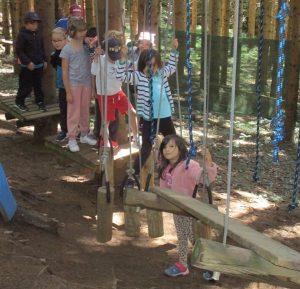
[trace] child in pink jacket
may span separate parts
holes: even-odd
[[[160,187],[174,189],[192,197],[193,191],[202,173],[203,169],[197,162],[190,160],[189,167],[186,171],[186,159],[188,151],[185,140],[175,134],[164,137],[162,142],[159,137],[155,137],[155,144],[158,149],[159,147],[158,158],[159,162],[158,167],[158,172],[160,179]],[[179,261],[175,265],[165,270],[166,275],[173,277],[190,275],[187,263],[188,247],[188,239],[193,245],[194,241],[192,226],[192,218],[185,216],[173,214],[178,239]],[[217,172],[217,168],[216,164],[212,162],[212,158],[210,153],[206,148],[206,170],[211,182],[215,179]],[[199,180],[203,183],[203,177]]]

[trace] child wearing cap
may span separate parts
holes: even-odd
[[[55,25],[55,28],[61,27],[67,30],[67,26],[70,19],[70,18],[75,17],[82,17],[82,11],[80,6],[76,4],[72,4],[69,9],[69,17],[65,18],[61,18]]]
[[[104,115],[105,95],[107,95],[107,116],[106,129],[108,128],[109,122],[115,120],[115,110],[118,109],[119,113],[123,115],[128,112],[128,99],[121,88],[123,82],[116,80],[116,72],[117,66],[116,61],[122,58],[121,52],[122,44],[117,38],[109,38],[100,46],[96,48],[95,55],[92,65],[91,71],[93,75],[96,75],[96,79],[97,97],[100,109],[102,115]],[[131,128],[134,138],[134,142],[139,146],[139,142],[136,119],[136,113],[132,105],[130,103],[130,120]],[[107,40],[107,54],[102,55],[102,50],[105,50],[106,44]],[[104,139],[104,144],[109,147],[108,138]]]
[[[44,103],[44,94],[42,90],[42,82],[43,70],[47,68],[47,59],[41,34],[37,31],[38,23],[41,21],[35,12],[27,12],[24,16],[24,22],[25,26],[21,28],[16,40],[16,52],[21,64],[21,68],[19,76],[19,86],[15,102],[15,106],[21,111],[27,111],[28,109],[25,103],[25,98],[28,96],[33,86],[35,98],[35,102],[41,111],[46,111],[47,109]]]

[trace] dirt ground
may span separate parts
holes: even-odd
[[[79,164],[73,163],[66,167],[58,166],[55,154],[44,146],[43,142],[39,143],[34,142],[32,127],[17,129],[15,124],[16,120],[5,120],[4,112],[0,110],[0,161],[5,171],[12,192],[19,205],[64,223],[65,227],[59,229],[59,236],[16,220],[5,222],[0,215],[0,289],[58,289],[62,288],[75,289],[87,288],[110,289],[195,289],[199,288],[276,289],[283,288],[223,274],[218,282],[207,282],[202,279],[203,270],[190,266],[190,275],[186,277],[169,278],[163,271],[177,261],[177,244],[172,215],[164,212],[164,227],[165,233],[163,237],[152,239],[148,237],[145,210],[141,211],[141,234],[139,238],[126,237],[125,232],[121,205],[116,206],[113,221],[113,239],[104,245],[96,242],[96,199],[97,185],[92,174],[79,175]],[[270,141],[269,120],[263,120],[261,135],[261,144],[259,180],[256,184],[252,179],[255,161],[255,118],[236,116],[231,188],[230,216],[258,231],[300,252],[300,212],[298,208],[288,215],[287,207],[291,200],[297,151],[296,145],[282,143],[280,153],[280,164],[274,165],[271,160],[272,152]],[[219,115],[209,115],[208,146],[218,166],[218,176],[214,184],[213,195],[214,202],[221,212],[225,212],[227,176],[229,128],[227,118]],[[9,63],[3,63],[1,74],[1,96],[12,95],[15,91],[17,81],[11,72]],[[194,136],[198,145],[202,129],[200,120],[194,127]],[[222,241],[223,232],[213,230],[214,240]],[[184,130],[184,136],[188,136],[188,132]],[[230,239],[228,244],[234,244]]]

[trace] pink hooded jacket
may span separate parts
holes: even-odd
[[[193,191],[195,186],[198,181],[203,169],[196,161],[190,160],[189,166],[188,170],[185,169],[186,161],[180,163],[171,171],[172,179],[172,189],[177,190],[183,193],[192,197]],[[217,174],[217,166],[214,162],[211,167],[206,166],[206,170],[209,177],[210,181],[214,180]],[[168,188],[167,181],[160,179],[160,187]],[[170,170],[170,166],[168,166],[165,171],[167,172]],[[203,177],[200,182],[203,183]]]

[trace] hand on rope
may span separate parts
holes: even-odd
[[[189,165],[190,159],[194,158],[197,154],[197,147],[193,145],[192,145],[188,152],[186,160],[187,162],[186,161],[186,165],[185,169],[187,170],[189,167]]]

